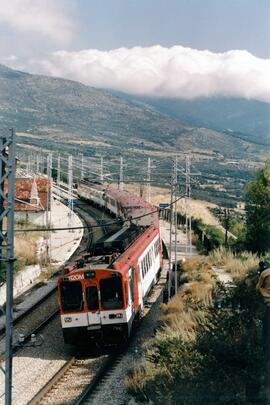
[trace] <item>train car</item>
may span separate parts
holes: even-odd
[[[79,183],[77,190],[78,197],[87,201],[111,213],[113,216],[118,217],[125,221],[135,219],[137,225],[145,227],[155,224],[158,226],[159,219],[155,208],[140,197],[132,195],[129,192],[108,187],[104,187],[104,185],[96,184],[87,184],[83,183]]]
[[[120,218],[126,217],[123,208],[130,208],[128,213],[130,224],[126,223],[121,230],[100,240],[97,245],[96,252],[91,255],[87,253],[81,257],[77,261],[66,268],[66,273],[59,278],[58,289],[61,319],[61,323],[65,342],[77,345],[91,341],[107,343],[120,343],[129,338],[135,318],[139,317],[148,293],[159,277],[162,265],[162,245],[160,240],[159,225],[155,215],[153,207],[137,197],[130,196],[129,202],[126,192],[110,190],[105,196],[115,200],[115,204],[111,205],[121,212]],[[106,204],[103,197],[98,200],[96,190],[100,191],[100,186],[94,185],[89,191],[84,185],[79,192],[81,197],[106,209]],[[137,216],[147,216],[147,212],[151,220],[142,222],[138,225]],[[151,225],[141,225],[148,223]]]

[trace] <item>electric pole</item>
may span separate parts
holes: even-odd
[[[60,189],[61,173],[61,159],[60,155],[58,155],[57,162],[57,185]]]
[[[36,173],[39,174],[39,154],[37,154],[36,157]]]
[[[228,248],[228,233],[230,221],[230,210],[226,208],[224,210],[224,217],[225,233],[225,247]]]
[[[123,190],[124,183],[123,182],[123,158],[121,155],[120,160],[120,165],[119,180],[119,186],[120,190]]]
[[[83,180],[84,176],[84,157],[82,153],[81,158],[81,174],[80,179]]]
[[[104,179],[103,164],[103,158],[101,155],[100,162],[100,182],[103,183]]]
[[[151,159],[149,156],[148,160],[147,171],[147,197],[146,199],[148,203],[151,203]]]
[[[173,230],[174,214],[174,199],[175,191],[174,193],[175,185],[175,161],[173,161],[172,171],[171,176],[171,188],[170,209],[170,230],[169,235],[170,233],[169,244],[169,267],[168,288],[168,298],[170,298],[171,294],[172,274],[172,234]]]
[[[27,176],[30,176],[31,168],[31,159],[30,155],[28,155],[27,164]]]
[[[177,184],[178,176],[177,178],[178,172],[177,174],[178,168],[178,160],[176,155],[174,165],[174,199],[175,203],[174,210],[174,215],[175,235],[175,262],[174,266],[175,276],[175,295],[177,292],[177,286],[178,282],[177,273]]]
[[[69,156],[68,159],[68,198],[69,216],[69,227],[71,226],[73,211],[73,161],[72,156]]]
[[[192,239],[191,218],[191,203],[190,199],[191,195],[191,189],[190,168],[190,156],[188,153],[186,156],[186,205],[186,252],[192,253]]]
[[[6,325],[5,370],[0,368],[5,374],[5,405],[12,405],[12,363],[13,353],[12,349],[13,337],[13,277],[15,257],[14,256],[14,204],[16,161],[16,137],[14,129],[11,129],[6,136],[0,136],[0,148],[1,152],[0,161],[0,171],[1,175],[0,184],[0,234],[1,268],[6,270]],[[4,218],[6,218],[6,231],[2,227]],[[2,248],[4,244],[5,249]]]
[[[47,263],[51,261],[51,238],[50,233],[48,230],[51,223],[52,200],[52,155],[51,153],[47,155],[47,200],[46,217],[46,228],[47,228],[45,240],[46,242],[46,261]]]

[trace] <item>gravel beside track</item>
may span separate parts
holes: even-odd
[[[162,301],[162,294],[163,288],[166,282],[166,271],[163,270],[159,281],[152,291],[148,299],[142,315],[142,319],[136,329],[128,347],[124,349],[124,353],[117,356],[114,361],[104,373],[103,377],[94,385],[94,389],[90,390],[90,394],[86,395],[82,401],[77,401],[85,389],[87,385],[91,385],[97,374],[104,365],[104,362],[108,360],[107,356],[101,355],[94,358],[90,356],[88,359],[76,359],[73,367],[61,378],[61,382],[56,384],[54,388],[50,392],[39,404],[70,405],[78,404],[99,405],[119,405],[136,404],[135,400],[127,392],[125,386],[125,380],[132,368],[140,364],[144,359],[145,353],[151,339],[154,335],[154,329],[156,326],[159,313],[159,306]],[[33,405],[38,402],[32,401],[28,405]]]
[[[13,339],[15,342],[18,341],[19,335],[21,334],[25,336],[35,329],[43,322],[47,319],[50,314],[51,314],[59,308],[56,291],[51,295],[39,306],[32,311],[25,317],[19,319],[14,328]],[[5,335],[3,335],[0,341],[0,356],[4,354],[5,350]]]
[[[15,405],[23,405],[28,403],[34,396],[74,354],[71,347],[64,345],[59,317],[58,317],[43,328],[42,332],[38,333],[36,343],[27,342],[17,350],[13,358],[13,399],[12,403]],[[57,306],[57,294],[54,293],[38,307],[17,323],[16,328],[14,331],[15,340],[19,333],[27,334],[48,317],[48,311],[50,315]],[[0,404],[4,404],[4,374],[0,372]],[[83,219],[91,224],[98,223],[96,219],[91,218],[91,214],[80,212]],[[103,235],[102,229],[98,228],[98,232],[93,232],[93,241],[95,241]],[[84,246],[77,249],[76,255],[84,250],[89,241],[89,237],[84,237]],[[0,353],[4,351],[5,340],[0,341]],[[101,213],[107,220],[111,219],[108,215]],[[55,281],[50,281],[50,283],[55,283]],[[30,290],[27,294],[31,294]]]
[[[48,405],[52,404],[57,405],[71,405],[75,403],[78,397],[80,397],[85,389],[103,366],[106,362],[108,357],[107,355],[102,355],[95,358],[80,359],[76,358],[71,360],[71,365],[67,364],[67,368],[64,369],[64,372],[59,380],[53,384],[50,390],[41,398],[38,396],[29,402],[29,405]]]
[[[162,302],[162,292],[166,282],[166,265],[159,280],[159,281],[150,294],[143,312],[141,320],[135,331],[130,343],[124,355],[118,359],[117,364],[107,373],[99,384],[97,388],[91,396],[83,401],[83,404],[92,405],[134,405],[137,403],[134,399],[127,391],[125,385],[125,380],[132,369],[142,363],[145,357],[145,354],[150,342],[154,335],[154,330],[157,325],[157,321],[159,314],[159,306]]]

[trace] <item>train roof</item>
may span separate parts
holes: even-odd
[[[134,195],[129,192],[124,190],[120,190],[109,186],[105,186],[100,184],[86,184],[82,182],[80,185],[87,187],[93,188],[103,192],[108,196],[117,200],[121,207],[125,209],[131,218],[137,218],[152,213],[153,223],[157,225],[159,220],[158,215],[156,208],[146,201],[141,197]]]
[[[59,278],[60,281],[74,274],[80,274],[84,272],[100,270],[105,270],[118,273],[124,276],[127,272],[131,264],[134,263],[135,258],[140,256],[145,250],[147,246],[152,239],[159,234],[158,230],[155,226],[151,226],[146,230],[142,233],[137,236],[131,243],[131,244],[122,251],[118,250],[116,254],[106,254],[95,256],[91,256],[89,253],[82,256],[77,260],[73,263],[69,265],[65,268],[65,274]]]

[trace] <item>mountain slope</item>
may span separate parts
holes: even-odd
[[[259,143],[270,146],[270,103],[260,102],[260,101],[231,98],[202,98],[191,100],[172,99],[160,98],[138,97],[138,101],[154,107],[159,111],[166,114],[171,117],[180,119],[186,123],[193,126],[210,128],[219,131],[224,131],[235,132],[235,135],[249,141]],[[134,97],[128,96],[129,99],[135,100]]]
[[[152,157],[158,169],[154,171],[151,178],[157,184],[163,186],[169,182],[172,157],[179,153],[179,164],[184,165],[184,152],[191,151],[192,163],[192,170],[201,174],[200,179],[193,184],[193,196],[218,202],[230,200],[230,202],[241,198],[241,188],[249,176],[250,169],[255,167],[267,157],[267,151],[265,146],[240,134],[199,127],[185,123],[178,118],[160,111],[154,106],[130,96],[92,88],[73,81],[19,72],[0,65],[0,116],[2,128],[16,127],[18,137],[18,150],[23,159],[32,151],[59,152],[66,158],[69,153],[76,157],[80,153],[84,155],[94,171],[99,171],[100,156],[103,156],[109,170],[118,176],[120,154],[127,163],[124,176],[129,176],[129,181],[144,181],[147,161],[147,157]]]

